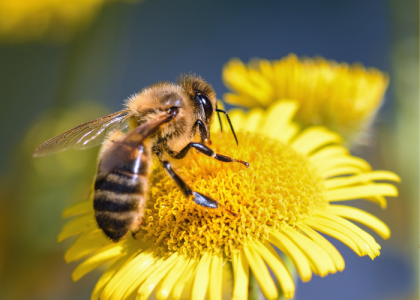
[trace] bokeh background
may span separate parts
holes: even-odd
[[[34,160],[30,155],[41,142],[72,127],[122,108],[123,100],[144,87],[160,80],[174,81],[180,73],[195,72],[212,84],[220,99],[227,90],[221,79],[222,66],[234,56],[246,61],[254,57],[278,59],[292,52],[300,56],[321,56],[341,62],[356,62],[385,71],[390,75],[390,84],[384,103],[374,123],[369,144],[354,149],[355,153],[368,160],[374,168],[394,171],[402,177],[399,197],[389,199],[387,210],[383,210],[371,203],[356,201],[352,203],[383,219],[391,227],[392,237],[386,241],[374,235],[382,246],[381,256],[372,261],[367,257],[360,258],[341,243],[332,241],[347,262],[343,272],[322,278],[315,277],[308,283],[298,282],[295,299],[361,299],[403,299],[419,299],[419,87],[419,47],[418,0],[293,1],[204,1],[181,0],[108,1],[0,0],[0,270],[0,299],[88,299],[100,272],[92,272],[74,284],[70,278],[76,264],[65,264],[63,255],[71,240],[57,245],[56,238],[64,222],[60,213],[65,207],[87,197],[95,170],[97,150],[70,151]]]

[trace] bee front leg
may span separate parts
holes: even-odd
[[[224,162],[237,162],[249,167],[249,163],[241,160],[234,159],[230,157],[223,155],[215,153],[212,149],[203,144],[197,143],[191,142],[193,143],[190,143],[179,152],[176,155],[172,156],[176,159],[180,159],[184,158],[190,149],[193,148],[206,155],[214,158],[217,160]]]
[[[220,206],[233,215],[237,217],[237,214],[231,211],[217,201],[209,197],[198,192],[192,191],[188,185],[173,171],[168,161],[163,161],[162,163],[169,176],[172,178],[180,189],[184,196],[188,199],[193,195],[193,201],[199,205],[209,208],[217,209]]]

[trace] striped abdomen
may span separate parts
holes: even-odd
[[[144,153],[144,146],[142,146],[120,164],[107,173],[101,171],[101,165],[102,161],[100,161],[94,187],[94,205],[96,221],[98,225],[110,239],[116,242],[126,235],[130,229],[136,229],[140,224],[143,213],[145,202],[145,197],[147,190],[147,179],[149,171],[149,162],[146,153]]]

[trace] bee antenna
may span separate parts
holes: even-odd
[[[221,112],[225,114],[226,116],[231,129],[237,144],[238,146],[238,141],[237,137],[233,128],[233,126],[227,112],[223,110],[216,108],[216,110],[218,113]]]
[[[217,113],[220,126],[221,132],[223,132],[223,127],[220,115],[220,111],[219,111],[217,103],[216,104],[216,109]]]

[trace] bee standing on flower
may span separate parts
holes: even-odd
[[[165,82],[156,84],[131,97],[126,104],[127,109],[80,125],[45,142],[34,153],[34,157],[42,156],[65,150],[69,148],[82,149],[98,145],[106,138],[99,155],[99,161],[94,190],[94,207],[97,224],[112,241],[117,242],[131,230],[135,233],[139,229],[145,208],[152,155],[156,155],[169,175],[175,182],[186,198],[192,196],[195,203],[208,208],[217,208],[222,206],[219,202],[190,188],[171,168],[171,161],[184,158],[190,149],[194,148],[204,154],[223,162],[239,162],[248,167],[248,163],[218,154],[207,146],[211,145],[210,136],[210,126],[215,112],[226,112],[217,108],[215,93],[211,86],[199,77],[189,75],[182,76],[177,84]],[[130,132],[125,132],[129,127],[134,128]],[[231,214],[235,214],[223,206]],[[231,125],[232,133],[236,136]]]

